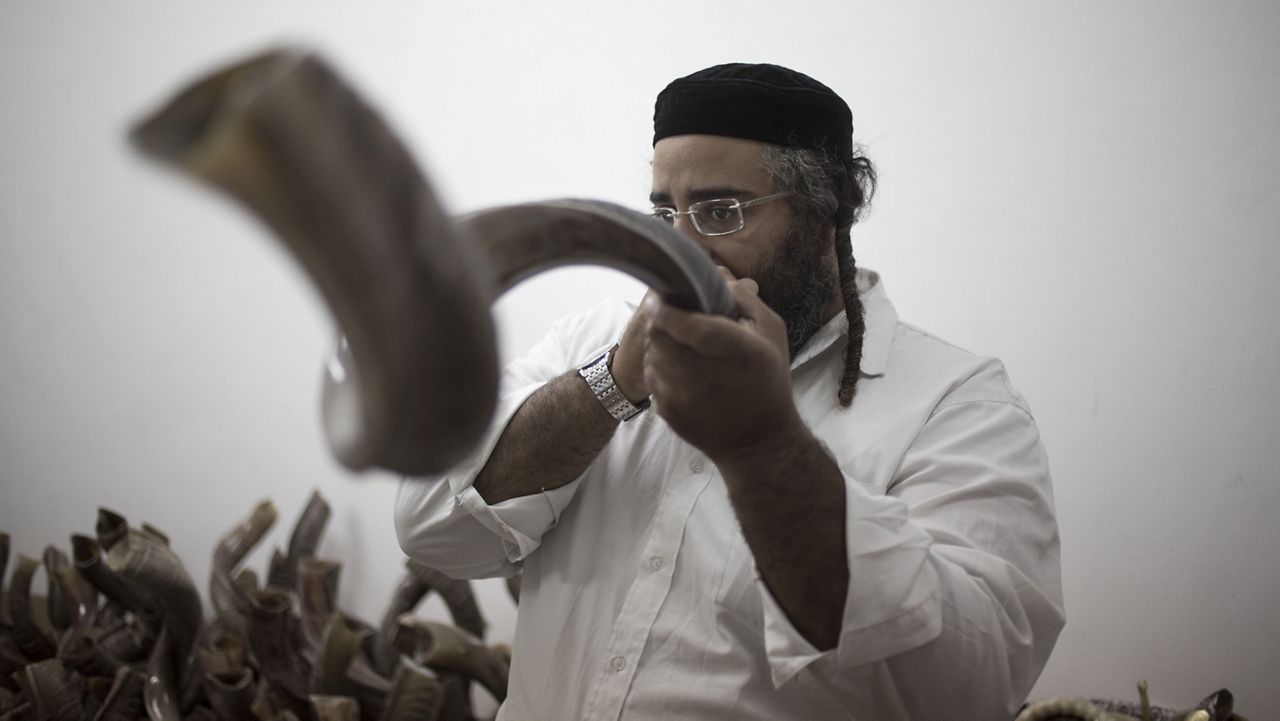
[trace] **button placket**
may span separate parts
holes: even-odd
[[[652,573],[641,573],[632,584],[605,652],[607,660],[586,706],[586,719],[617,719],[650,630],[670,589],[673,564],[667,561],[675,559],[684,534],[683,529],[695,503],[707,485],[708,478],[704,477],[697,483],[677,485],[678,491],[666,496],[660,505],[642,558],[646,558]]]

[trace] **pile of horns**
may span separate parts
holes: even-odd
[[[278,512],[267,500],[221,538],[214,550],[209,594],[214,610],[207,622],[199,593],[162,532],[146,524],[132,528],[121,515],[101,508],[94,535],[72,535],[72,557],[51,545],[42,557],[49,588],[45,596],[32,594],[32,582],[41,562],[19,555],[0,607],[0,721],[36,720],[63,721],[288,721],[471,720],[470,686],[477,682],[499,701],[505,698],[510,651],[482,644],[485,625],[468,582],[453,579],[410,561],[377,629],[344,614],[335,607],[341,564],[313,557],[331,511],[323,499],[314,493],[294,528],[286,553],[276,549],[264,585],[253,571],[239,565],[274,523]],[[440,594],[452,617],[453,625],[416,619],[411,611],[432,590]],[[9,562],[9,536],[0,533],[0,581]]]

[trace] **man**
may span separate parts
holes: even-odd
[[[496,426],[475,456],[440,484],[404,483],[397,504],[397,530],[408,555],[461,578],[524,573],[508,701],[500,719],[1009,719],[1015,714],[1045,663],[1063,622],[1056,525],[1048,467],[1033,419],[997,360],[971,355],[899,321],[876,274],[855,268],[848,233],[873,190],[874,171],[853,145],[850,109],[829,87],[781,66],[732,64],[710,68],[672,82],[656,101],[652,198],[656,213],[697,242],[723,267],[741,316],[735,320],[677,310],[650,294],[637,310],[612,302],[558,324],[546,340],[506,370]]]

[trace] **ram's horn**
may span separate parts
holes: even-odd
[[[287,548],[285,576],[281,585],[285,588],[294,588],[299,566],[303,559],[314,556],[331,514],[330,506],[317,491],[313,491],[304,509],[294,526]]]
[[[360,721],[360,706],[355,699],[345,696],[313,694],[310,698],[312,709],[317,721]]]
[[[374,645],[373,655],[375,667],[385,676],[394,673],[400,654],[394,643],[399,625],[399,619],[405,614],[412,612],[430,590],[428,584],[417,574],[407,571],[400,579],[385,610]]]
[[[162,545],[169,546],[170,542],[169,535],[149,523],[143,522],[138,530]]]
[[[410,559],[406,564],[409,571],[416,575],[426,583],[429,589],[438,592],[445,603],[455,624],[472,635],[483,640],[487,628],[487,624],[477,605],[473,590],[469,581],[465,579],[456,579]]]
[[[291,590],[292,586],[288,580],[288,561],[287,556],[278,548],[274,548],[269,561],[266,586],[276,588],[283,590]]]
[[[171,640],[169,623],[166,619],[153,647],[147,664],[144,691],[144,704],[152,721],[181,721],[180,702],[180,678],[177,668],[176,644]]]
[[[479,682],[500,702],[506,698],[509,668],[502,657],[496,652],[486,647],[474,636],[453,626],[418,619],[406,614],[400,621],[395,646],[404,654],[409,655],[433,670],[457,673]]]
[[[323,401],[326,433],[339,460],[356,469],[376,464],[418,473],[441,470],[462,457],[485,428],[496,396],[495,330],[486,308],[490,291],[470,249],[458,241],[451,223],[401,144],[385,124],[328,66],[313,56],[295,52],[273,52],[247,60],[202,79],[133,131],[134,142],[150,155],[171,163],[244,201],[273,228],[316,283],[348,340],[354,361]],[[425,438],[435,454],[425,462],[410,450]],[[468,392],[458,392],[460,372]]]
[[[440,472],[466,456],[487,428],[497,397],[497,360],[494,326],[488,307],[497,294],[529,275],[558,265],[601,263],[634,275],[672,301],[694,310],[732,314],[733,300],[707,254],[673,228],[612,204],[570,200],[500,208],[451,221],[407,152],[385,124],[325,63],[309,53],[282,51],[263,54],[203,77],[134,129],[132,139],[141,150],[227,192],[254,210],[280,237],[318,287],[342,333],[322,390],[323,425],[331,448],[340,461],[355,470],[377,465],[409,476]]]
[[[105,699],[94,717],[92,721],[134,721],[145,713],[143,699],[143,688],[145,680],[142,674],[126,666],[122,666],[116,671],[112,685]]]
[[[1060,719],[1077,719],[1081,721],[1134,721],[1132,717],[1114,714],[1104,711],[1085,699],[1079,698],[1056,698],[1039,701],[1028,706],[1019,713],[1014,721],[1047,721]]]
[[[18,676],[18,681],[27,697],[36,709],[35,718],[53,721],[79,721],[84,710],[85,682],[80,675],[70,670],[58,659],[47,659],[28,665]]]
[[[202,638],[199,651],[202,669],[206,674],[214,674],[224,676],[236,676],[246,667],[247,651],[245,638],[237,632],[228,628],[219,621],[214,621],[207,628]]]
[[[148,603],[145,597],[131,584],[118,576],[104,561],[99,542],[93,538],[85,535],[76,534],[71,537],[75,566],[79,574],[110,601],[129,611],[146,618],[149,622],[158,624],[158,609]]]
[[[341,564],[330,560],[311,558],[304,558],[299,566],[297,578],[297,592],[301,608],[300,613],[303,632],[309,644],[313,646],[320,646],[326,627],[335,613]]]
[[[73,602],[66,595],[67,591],[59,583],[58,577],[71,563],[64,552],[52,545],[46,547],[42,558],[45,569],[47,591],[46,596],[49,616],[56,634],[66,631],[73,621],[74,611],[72,607]]]
[[[40,661],[55,656],[56,648],[51,639],[36,621],[30,590],[32,580],[39,565],[37,561],[26,556],[19,554],[9,588],[9,610],[14,639],[24,655],[34,661]]]
[[[61,603],[70,615],[70,623],[65,628],[66,632],[59,641],[59,656],[79,645],[79,641],[87,636],[95,624],[98,610],[98,591],[79,574],[69,558],[58,549],[51,546],[46,551],[44,559],[47,572],[52,582],[50,588],[57,588]]]
[[[210,578],[210,599],[219,618],[227,627],[242,634],[247,631],[250,603],[248,595],[239,586],[234,575],[237,567],[248,553],[256,546],[274,523],[278,514],[270,500],[262,500],[248,516],[222,536],[215,547]],[[253,581],[253,587],[257,585],[256,576]]]
[[[388,680],[375,673],[363,659],[361,652],[365,641],[372,633],[368,630],[354,626],[343,613],[333,613],[325,629],[311,683],[311,693],[316,694],[332,694],[349,696],[358,700],[361,716],[368,721],[376,721],[382,713],[390,686]]]
[[[60,641],[58,656],[68,666],[91,678],[112,676],[123,664],[102,649],[91,635],[75,637],[69,635]],[[69,644],[68,639],[73,639]]]
[[[120,514],[104,507],[100,507],[98,513],[95,529],[96,536],[104,551],[108,551],[128,534],[129,528],[127,520]]]
[[[2,593],[4,586],[4,579],[9,559],[10,549],[10,536],[6,533],[0,531],[0,623],[7,623],[7,600]]]
[[[252,594],[248,638],[249,646],[263,675],[290,703],[305,705],[310,694],[311,663],[302,654],[303,644],[293,611],[292,595],[285,591],[269,588]]]
[[[245,666],[236,674],[206,673],[203,680],[203,687],[206,697],[221,721],[239,721],[252,718],[251,708],[256,692],[254,687],[255,675],[252,669]]]
[[[146,631],[143,624],[137,621],[133,623],[121,620],[111,626],[102,629],[96,640],[99,649],[113,659],[125,663],[140,663],[150,652],[154,639]]]
[[[11,634],[7,633],[0,633],[0,687],[13,691],[19,690],[19,686],[13,677],[14,673],[18,672],[31,661],[24,655]]]
[[[180,687],[194,682],[191,669],[197,663],[196,642],[203,625],[202,605],[196,586],[173,551],[150,536],[140,532],[130,532],[113,546],[106,556],[107,564],[120,576],[158,604],[163,614],[164,636],[172,647],[162,652],[173,665],[173,679]],[[153,649],[152,657],[157,658],[157,650]]]
[[[444,703],[444,696],[442,684],[431,671],[407,658],[401,658],[392,678],[392,685],[383,714],[384,721],[412,721],[418,719],[437,719]]]

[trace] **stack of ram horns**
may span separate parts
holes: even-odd
[[[100,509],[95,534],[71,536],[72,556],[51,545],[42,556],[48,594],[32,594],[33,579],[42,563],[19,554],[0,603],[0,721],[134,721],[147,718],[157,721],[395,721],[408,720],[468,721],[473,718],[470,689],[477,682],[500,702],[506,694],[510,649],[483,645],[485,625],[468,582],[452,579],[411,561],[393,593],[380,625],[376,628],[340,612],[335,605],[341,564],[312,557],[331,513],[323,498],[314,493],[293,529],[287,552],[275,551],[264,583],[240,563],[276,521],[277,510],[266,500],[220,539],[214,551],[209,594],[214,609],[207,622],[198,590],[161,531],[146,524],[134,528],[116,512]],[[413,610],[431,590],[440,593],[454,624],[435,623],[414,617]],[[9,536],[0,533],[0,582],[9,564]]]

